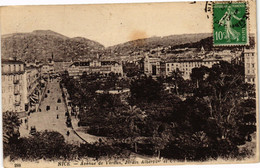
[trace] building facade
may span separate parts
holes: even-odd
[[[256,78],[257,65],[256,63],[257,59],[255,55],[255,49],[244,49],[243,56],[244,65],[245,71],[245,82],[252,84],[255,84]]]
[[[38,108],[40,100],[42,95],[41,95],[43,88],[42,90],[41,84],[42,80],[41,79],[41,66],[31,65],[25,68],[26,75],[27,91],[28,107],[28,111],[31,112],[36,111]]]
[[[172,73],[172,72],[177,70],[178,69],[181,73],[182,71],[182,75],[185,80],[188,79],[190,79],[190,74],[192,73],[192,69],[194,68],[198,68],[202,66],[204,66],[210,68],[212,67],[212,65],[219,63],[220,60],[216,59],[192,59],[190,60],[187,59],[183,60],[179,60],[166,62],[166,76],[170,76]]]
[[[25,115],[25,113],[28,109],[27,88],[27,84],[26,77],[25,66],[24,62],[16,60],[2,60],[2,66],[1,64],[2,72],[2,111],[5,112],[9,111],[14,112],[18,112],[21,116]]]
[[[161,73],[161,59],[156,57],[154,57],[146,56],[144,60],[144,73],[148,76],[156,77],[159,76],[163,75]]]
[[[42,75],[47,77],[48,76],[51,74],[54,74],[55,72],[54,66],[54,62],[53,59],[49,59],[47,63],[46,63],[41,66],[41,71]]]
[[[39,105],[40,100],[44,89],[41,84],[45,84],[41,78],[41,65],[37,65],[32,63],[26,64],[24,62],[16,60],[2,60],[2,111],[5,112],[9,111],[12,112],[18,112],[19,117],[23,117],[27,115],[28,112],[36,111]]]
[[[97,73],[104,76],[108,76],[111,73],[113,73],[119,76],[122,76],[123,74],[123,69],[122,64],[119,63],[115,61],[111,61],[95,59],[96,60],[89,61],[85,61],[75,62],[70,65],[67,69],[69,76],[75,76],[73,77],[80,76],[84,73],[82,72],[84,72],[88,74]]]

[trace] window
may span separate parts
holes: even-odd
[[[12,103],[12,96],[10,94],[9,99],[9,104]]]
[[[252,63],[252,68],[254,68],[254,63]]]

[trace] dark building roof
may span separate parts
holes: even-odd
[[[75,66],[89,66],[90,64],[90,62],[74,62],[74,63],[70,65],[70,67],[74,65]]]
[[[82,61],[80,62],[75,62],[70,65],[70,67],[74,65],[75,66],[90,66],[90,62],[88,61]],[[118,65],[119,63],[115,61],[99,61],[101,62],[101,66],[106,65],[113,65],[117,63]]]
[[[173,60],[165,62],[167,63],[175,63],[190,62],[211,62],[220,61],[220,59],[180,59],[178,60]]]
[[[1,63],[4,64],[26,64],[22,61],[16,60],[2,59],[1,58]]]

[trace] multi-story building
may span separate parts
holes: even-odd
[[[170,76],[172,73],[172,72],[177,70],[178,69],[181,73],[182,71],[182,75],[185,80],[188,79],[190,79],[190,74],[192,73],[192,69],[194,68],[198,68],[202,66],[203,66],[211,68],[212,66],[213,65],[219,63],[220,60],[216,59],[186,59],[184,60],[175,60],[167,62],[166,63],[166,76]]]
[[[147,55],[144,60],[144,73],[148,76],[156,77],[159,76],[163,75],[161,73],[161,59],[156,57],[152,57]]]
[[[50,76],[49,75],[54,73],[55,72],[54,69],[54,63],[53,59],[49,59],[48,62],[42,65],[41,70],[42,75],[46,76]]]
[[[245,70],[245,82],[253,84],[255,84],[257,67],[256,60],[257,62],[255,54],[255,49],[244,49],[244,51],[242,55],[243,55],[244,66]]]
[[[5,112],[9,111],[14,112],[18,112],[20,116],[23,116],[27,113],[25,113],[28,109],[27,88],[26,74],[25,71],[24,62],[16,60],[10,60],[2,60],[2,111]]]
[[[25,67],[26,76],[27,86],[27,98],[29,103],[28,104],[29,107],[28,111],[36,111],[36,110],[38,107],[41,96],[42,89],[40,84],[41,82],[41,67],[39,66],[30,65],[30,66]]]
[[[121,76],[123,75],[123,71],[122,64],[119,63],[115,61],[105,60],[95,59],[91,61],[83,61],[75,62],[70,65],[67,70],[70,76],[75,76],[73,77],[80,76],[84,73],[82,72],[84,72],[88,74],[95,73],[102,74],[100,75],[108,76],[111,72],[119,76]]]

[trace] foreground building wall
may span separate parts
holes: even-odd
[[[28,103],[27,96],[27,86],[26,75],[24,66],[24,62],[15,60],[2,60],[2,111],[4,112],[9,111],[23,113],[25,114],[26,108],[26,104]]]

